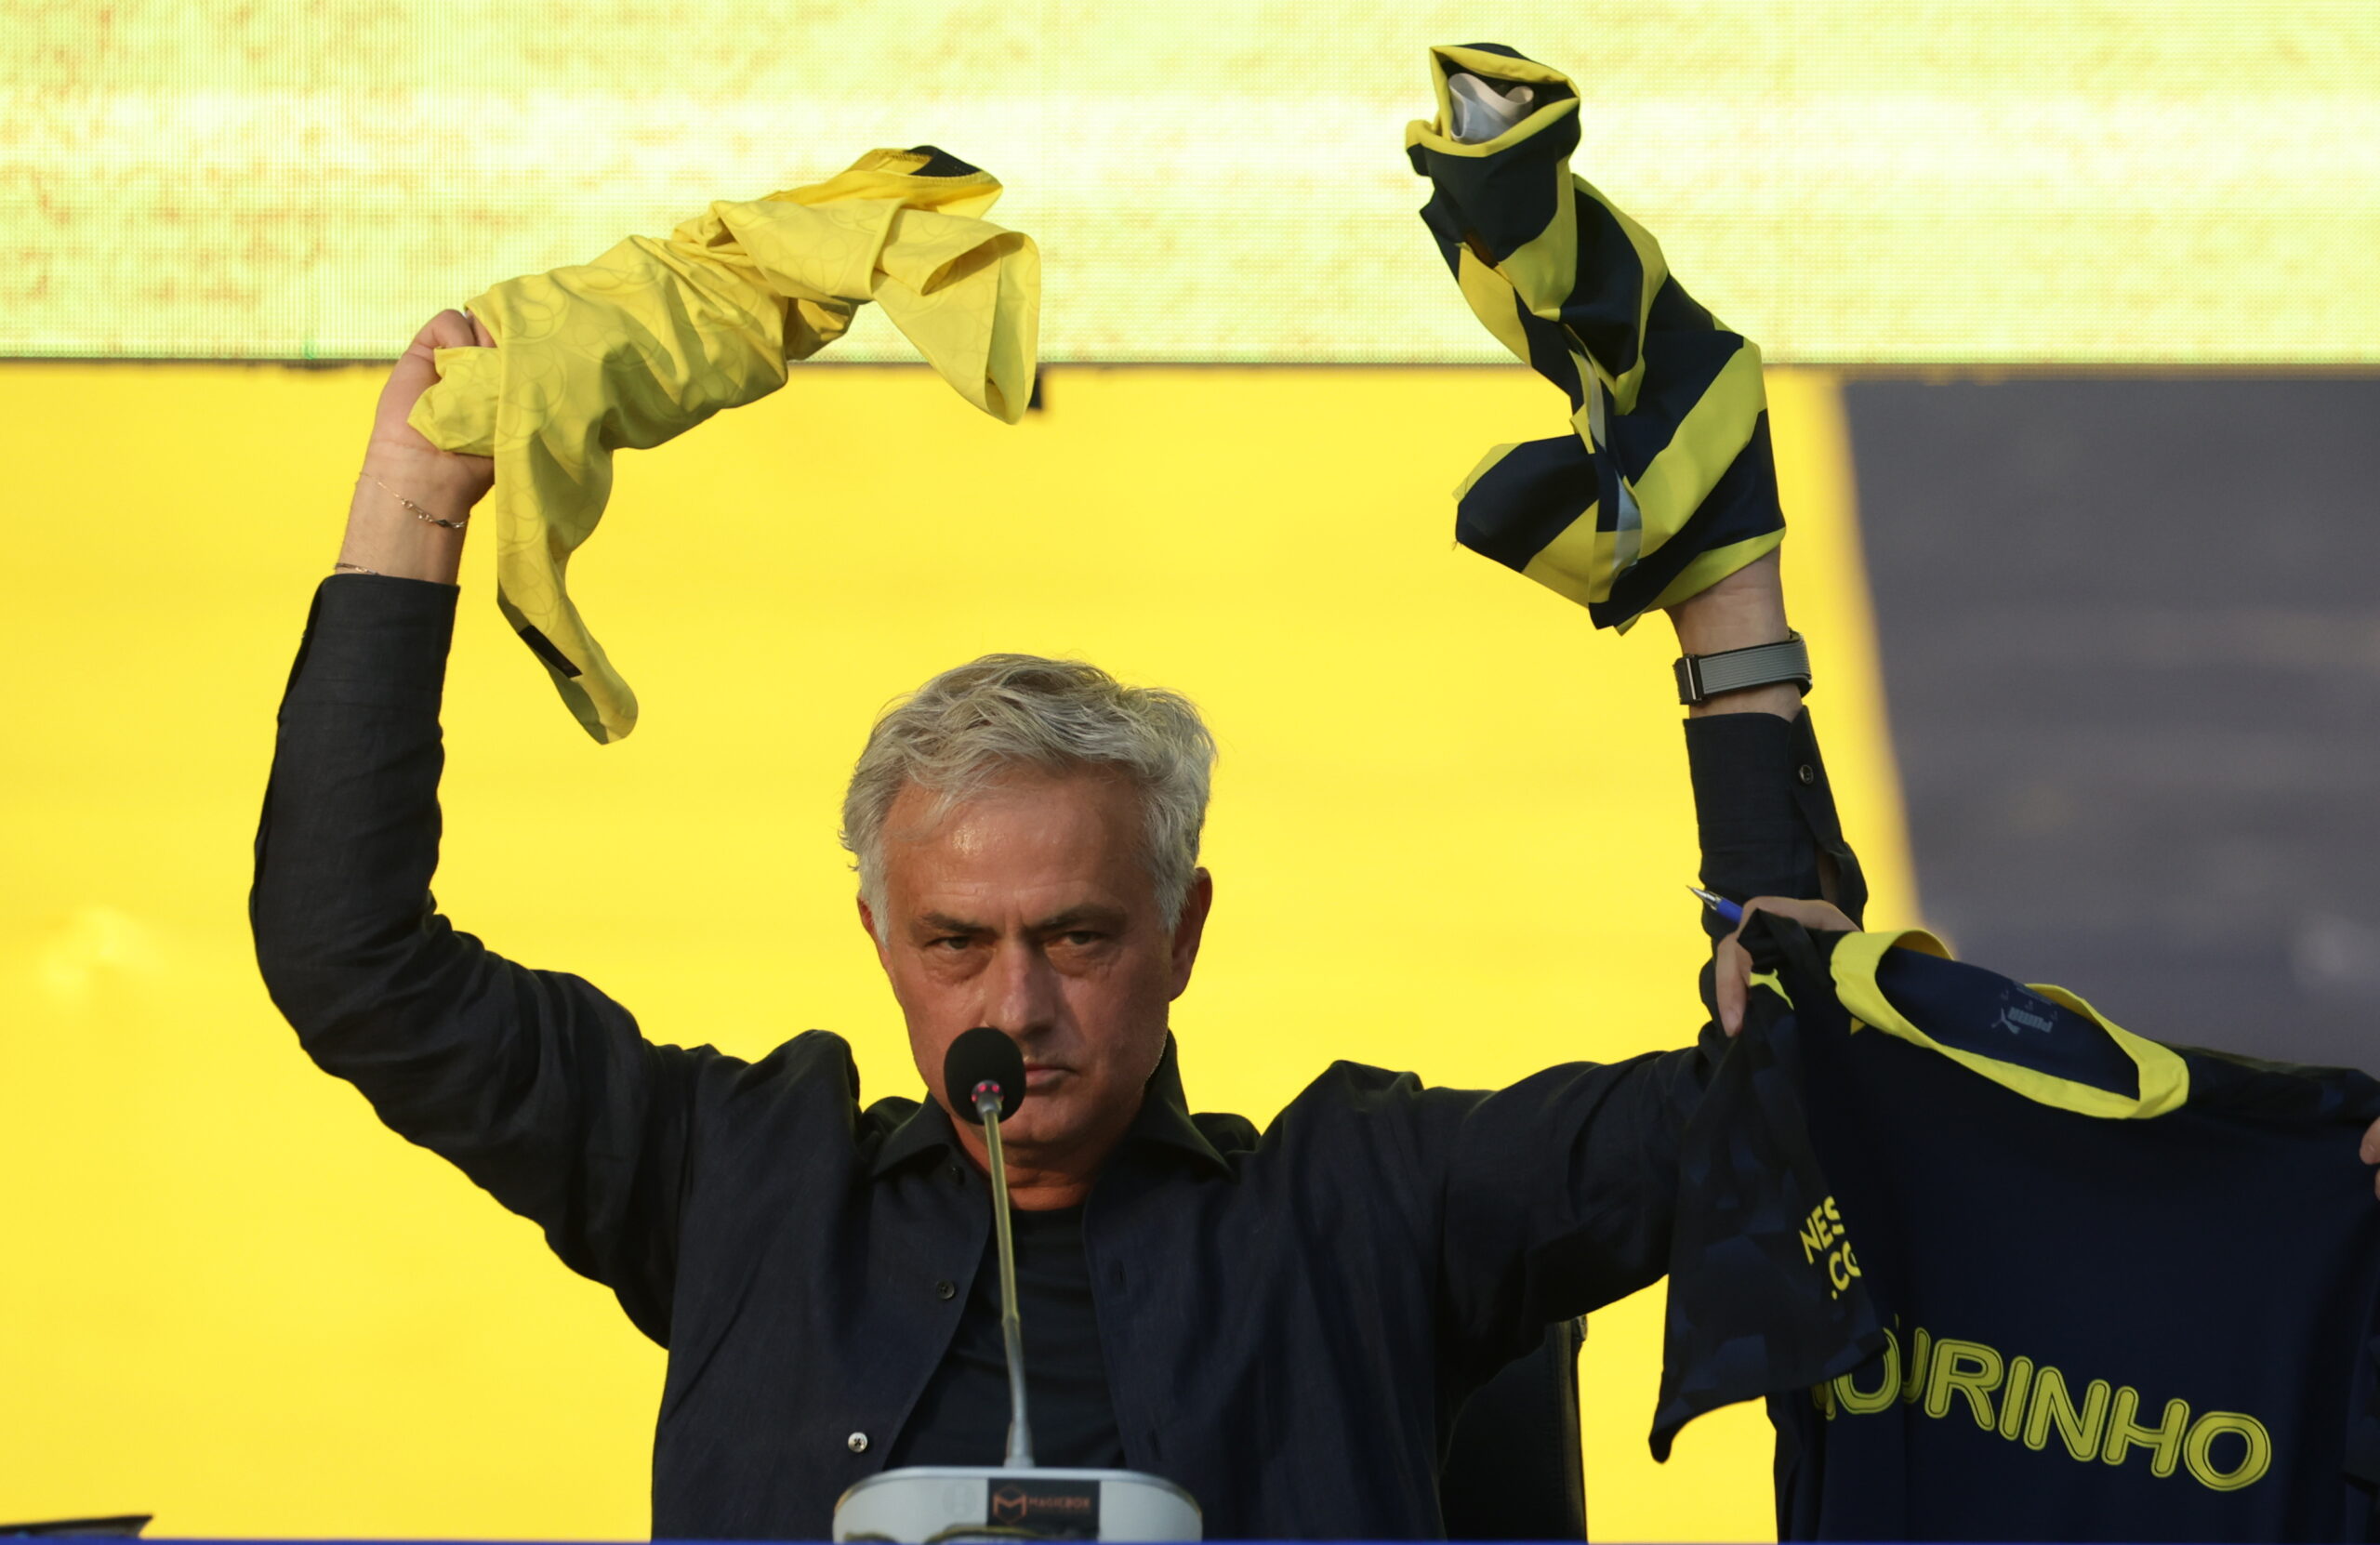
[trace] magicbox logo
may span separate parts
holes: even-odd
[[[1097,1482],[998,1480],[989,1482],[987,1523],[1000,1527],[1029,1528],[1039,1535],[1060,1538],[1097,1538],[1099,1528],[1099,1489]]]

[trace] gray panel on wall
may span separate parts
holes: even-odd
[[[1964,957],[2028,980],[2064,984],[2127,1027],[2154,1037],[2289,1060],[2380,1066],[2380,379],[2329,378],[2210,380],[2031,378],[1995,384],[1870,380],[1846,389],[1865,541],[1923,904]]]

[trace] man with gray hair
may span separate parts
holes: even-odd
[[[1127,687],[1086,663],[997,654],[942,673],[879,718],[858,762],[843,807],[843,839],[857,863],[860,913],[906,1018],[916,1064],[932,1086],[951,1039],[977,1024],[996,1025],[1021,1041],[1029,1099],[1003,1126],[1015,1204],[1031,1211],[1077,1207],[1133,1116],[1169,1034],[1164,1007],[1187,985],[1212,886],[1197,863],[1215,745],[1190,702],[1168,691]],[[982,1406],[985,1420],[1005,1413],[1004,1399]],[[998,1348],[990,1348],[985,1377],[999,1372]]]
[[[440,344],[469,344],[468,319],[447,312],[423,330],[384,391],[337,573],[321,586],[285,699],[258,846],[251,914],[266,984],[319,1065],[358,1086],[385,1121],[539,1224],[565,1263],[611,1288],[636,1326],[670,1350],[653,1459],[654,1532],[676,1538],[820,1538],[842,1490],[890,1464],[998,1461],[1005,1415],[981,1132],[945,1108],[938,1076],[946,1047],[971,1027],[994,1026],[1023,1050],[1030,1096],[1006,1128],[1040,1456],[1058,1464],[1126,1466],[1179,1481],[1203,1506],[1209,1538],[1425,1538],[1443,1533],[1437,1467],[1465,1399],[1559,1323],[1649,1284],[1664,1272],[1677,1186],[1677,1134],[1708,1074],[1698,1050],[1553,1068],[1500,1091],[1424,1089],[1412,1076],[1339,1063],[1267,1126],[1185,1109],[1168,1009],[1190,982],[1214,890],[1197,857],[1214,744],[1188,702],[1072,662],[993,654],[939,676],[878,721],[852,779],[842,827],[859,871],[858,912],[900,1006],[929,1098],[862,1101],[848,1046],[825,1031],[799,1036],[759,1062],[644,1041],[628,1011],[577,976],[515,966],[447,924],[428,895],[438,850],[439,707],[465,513],[488,488],[488,463],[431,449],[405,422]],[[1709,886],[1737,896],[1830,894],[1855,914],[1862,896],[1794,686],[1777,683],[1710,697],[1687,726]],[[1671,609],[1689,655],[1773,643],[1787,636],[1774,554]]]

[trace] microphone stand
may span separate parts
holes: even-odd
[[[982,1123],[994,1207],[1001,1331],[1012,1403],[1006,1456],[1001,1465],[905,1465],[861,1476],[842,1493],[835,1507],[831,1538],[846,1545],[1012,1545],[1017,1540],[1199,1541],[1204,1524],[1196,1499],[1180,1486],[1160,1476],[1119,1469],[1038,1467],[1033,1456],[1016,1278],[1013,1221],[1001,1125],[1024,1099],[1026,1076],[1020,1050],[998,1028],[979,1026],[962,1033],[945,1053],[944,1096],[954,1117]]]
[[[1004,1469],[1034,1469],[1017,1296],[1011,1205],[1000,1128],[1003,1094],[999,1085],[986,1078],[972,1090],[976,1109],[982,1117],[990,1175],[995,1196],[995,1220],[1002,1315],[1001,1327],[1010,1389],[1012,1411]]]

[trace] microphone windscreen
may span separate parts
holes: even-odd
[[[1000,1117],[1004,1121],[1014,1115],[1026,1094],[1023,1053],[1015,1042],[997,1028],[979,1026],[965,1032],[951,1044],[945,1060],[945,1086],[950,1107],[967,1120],[981,1124],[982,1118],[975,1103],[974,1089],[988,1079],[1001,1089]]]

